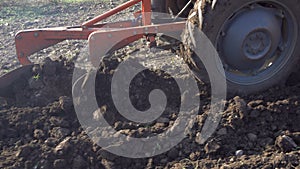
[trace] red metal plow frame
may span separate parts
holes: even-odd
[[[185,21],[162,24],[152,24],[151,15],[151,0],[129,0],[129,1],[115,8],[84,23],[80,26],[37,29],[27,30],[18,32],[15,37],[15,41],[17,56],[21,64],[24,65],[32,64],[28,57],[29,56],[45,48],[49,47],[65,40],[89,40],[91,56],[94,53],[100,54],[105,54],[106,50],[111,48],[111,46],[105,46],[109,40],[109,42],[119,42],[113,49],[120,48],[143,37],[148,35],[149,32],[155,32],[159,33],[164,32],[169,32],[182,31],[185,25]],[[135,13],[135,16],[141,14],[142,18],[142,22],[133,23],[132,20],[103,24],[96,24],[99,22],[121,11],[138,3],[142,1],[142,10]],[[129,38],[123,39],[119,38],[129,34],[133,34]],[[93,41],[90,39],[97,39]]]

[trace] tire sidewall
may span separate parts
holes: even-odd
[[[298,35],[296,38],[296,43],[290,58],[285,63],[280,70],[279,70],[268,79],[255,84],[247,85],[235,83],[231,81],[227,80],[228,92],[232,94],[247,94],[267,89],[271,86],[283,84],[295,67],[298,62],[300,50],[297,46],[300,46],[299,34],[300,12],[298,12],[300,8],[300,2],[296,0],[290,0],[284,1],[272,0],[272,2],[282,4],[288,8],[295,17],[297,21],[297,29]],[[256,0],[255,1],[251,0],[218,0],[210,10],[202,14],[203,22],[204,23],[200,23],[202,30],[206,35],[215,45],[218,37],[218,34],[223,26],[224,22],[233,14],[233,11],[238,11],[242,7],[248,4],[255,2],[261,2]]]

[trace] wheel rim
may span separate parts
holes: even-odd
[[[221,28],[216,40],[217,44],[216,45],[225,69],[227,80],[242,85],[251,85],[263,82],[271,78],[286,65],[288,61],[292,56],[298,34],[297,29],[298,26],[295,18],[291,11],[285,6],[279,2],[271,1],[256,2],[254,3],[249,3],[242,7],[226,20]]]

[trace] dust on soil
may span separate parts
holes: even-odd
[[[137,159],[132,159],[116,156],[104,150],[92,141],[80,125],[73,107],[72,94],[72,75],[75,63],[64,58],[52,60],[47,58],[40,60],[41,65],[33,67],[32,76],[23,86],[14,86],[13,99],[1,98],[0,117],[0,168],[112,168],[296,168],[300,167],[300,111],[299,107],[300,101],[300,92],[298,74],[292,75],[285,87],[275,87],[261,93],[245,97],[239,96],[228,99],[218,129],[213,136],[203,145],[198,144],[197,136],[206,118],[209,107],[209,94],[204,90],[205,86],[199,83],[199,88],[204,92],[200,94],[202,104],[191,133],[179,144],[166,153],[151,158]],[[107,119],[115,129],[130,136],[141,137],[154,133],[159,133],[171,126],[176,118],[177,102],[178,97],[173,91],[177,88],[173,83],[172,78],[160,71],[147,71],[136,77],[132,84],[134,91],[132,101],[137,108],[144,109],[149,106],[145,98],[153,86],[162,88],[173,101],[170,111],[163,114],[161,118],[153,123],[145,126],[136,124],[122,118],[114,108],[108,91],[113,71],[127,54],[125,49],[118,52],[111,57],[106,59],[99,70],[97,78],[102,80],[97,81],[97,89],[98,105],[107,107],[105,114]],[[62,56],[67,49],[65,45],[62,51],[56,51],[57,56]],[[1,51],[13,53],[13,49],[9,48]],[[141,84],[148,87],[140,89]],[[155,80],[149,80],[144,77],[150,77]],[[45,51],[44,56],[51,55]],[[175,55],[170,52],[170,57]],[[140,50],[140,46],[135,47]]]

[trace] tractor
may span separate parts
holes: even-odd
[[[125,34],[132,34],[132,36],[117,43],[111,50],[115,50],[123,47],[139,39],[146,37],[151,42],[155,42],[155,34],[149,34],[149,32],[168,32],[181,31],[187,33],[186,37],[192,38],[192,30],[184,31],[189,28],[187,22],[194,23],[194,29],[201,30],[209,39],[218,53],[224,69],[226,78],[228,91],[237,94],[249,94],[261,91],[270,88],[271,86],[284,84],[289,75],[296,69],[298,62],[300,51],[299,29],[300,17],[300,1],[296,0],[287,0],[283,1],[275,0],[129,0],[124,3],[100,15],[77,26],[69,26],[57,28],[51,28],[24,30],[17,33],[15,37],[16,53],[19,60],[23,67],[4,75],[0,79],[0,94],[4,95],[14,81],[22,76],[29,70],[32,63],[28,57],[34,53],[65,40],[72,40],[76,39],[89,41],[89,51],[91,60],[95,59],[102,52],[111,47],[106,45],[104,42],[111,41],[118,41],[120,37]],[[117,13],[141,2],[141,11],[135,11],[134,15],[139,21],[135,22],[129,21],[122,21],[111,23],[101,23],[101,21]],[[183,52],[187,61],[190,65],[192,71],[196,74],[201,74],[201,64],[199,58],[195,57],[192,52]],[[175,18],[168,21],[159,22],[158,19],[153,18],[152,12],[168,13]],[[202,44],[193,44],[193,42],[187,42],[191,45],[197,46]],[[179,17],[184,19],[176,20]]]

